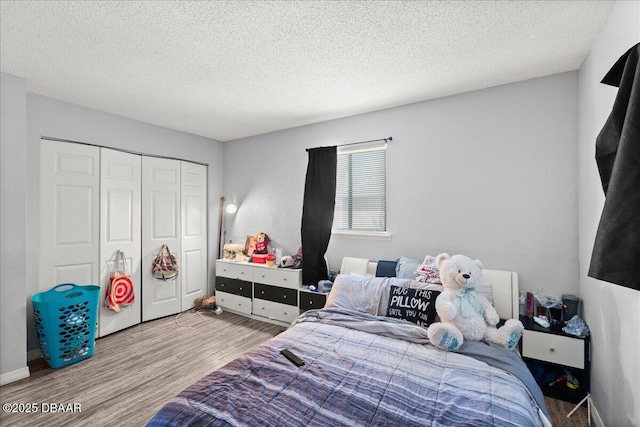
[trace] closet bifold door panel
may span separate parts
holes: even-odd
[[[142,316],[142,320],[146,321],[181,312],[181,303],[182,291],[181,284],[183,275],[181,261],[181,161],[177,160],[142,156]],[[167,245],[170,250],[176,257],[179,263],[180,271],[176,278],[171,280],[154,279],[152,272],[152,263],[163,245]]]
[[[146,321],[178,313],[192,308],[195,298],[208,294],[208,277],[207,166],[180,160],[163,158],[77,143],[40,139],[40,248],[38,291],[46,291],[61,283],[73,283],[79,285],[99,285],[101,289],[99,307],[97,336],[101,337]],[[106,307],[105,300],[118,251],[122,251],[135,296],[132,304],[115,311]],[[178,262],[179,270],[177,278],[170,280],[157,279],[152,275],[153,262],[163,245],[167,246]]]
[[[141,156],[105,148],[100,148],[100,174],[101,178],[100,187],[100,284],[101,290],[99,324],[99,336],[104,336],[141,322],[141,267],[140,263],[141,247]],[[121,308],[118,313],[105,307],[106,292],[114,266],[115,255],[119,250],[124,253],[126,266],[133,284],[135,299],[131,305]]]
[[[181,184],[182,252],[180,270],[182,291],[181,312],[193,308],[193,302],[196,298],[207,294],[207,258],[207,166],[182,161],[181,166]]]
[[[99,279],[99,215],[100,155],[98,147],[45,140],[40,141],[40,206],[39,291],[45,291],[60,283],[73,283],[81,285],[97,284]]]

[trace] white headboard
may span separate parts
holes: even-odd
[[[493,288],[494,306],[501,319],[518,319],[519,313],[519,294],[518,275],[516,272],[482,269],[484,283],[491,283]]]
[[[518,319],[519,313],[519,293],[518,276],[517,272],[483,269],[483,279],[485,283],[491,283],[493,288],[494,306],[501,319]],[[377,264],[377,262],[366,259],[358,258],[344,257],[340,271],[344,274],[358,274],[368,276],[375,276]]]

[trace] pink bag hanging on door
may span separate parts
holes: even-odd
[[[115,258],[113,271],[111,272],[107,288],[105,302],[105,307],[116,312],[119,312],[123,306],[124,307],[131,305],[135,301],[134,288],[127,269],[124,254],[121,250],[118,250]],[[121,269],[119,269],[119,264],[121,264]]]

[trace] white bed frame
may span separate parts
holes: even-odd
[[[483,279],[485,283],[491,283],[493,288],[494,306],[501,319],[518,319],[519,315],[519,294],[518,275],[516,272],[497,270],[483,269]],[[340,272],[343,274],[359,274],[372,277],[376,274],[377,262],[359,258],[345,257],[343,259]]]
[[[519,292],[518,275],[516,272],[496,270],[482,269],[484,283],[491,283],[493,288],[494,306],[501,319],[519,319]]]

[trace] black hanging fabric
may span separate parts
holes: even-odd
[[[630,288],[640,290],[640,62],[640,43],[627,51],[616,63],[603,79],[602,83],[618,87],[618,92],[610,115],[596,140],[596,159],[605,195],[605,201],[596,236],[588,276]]]
[[[328,279],[327,266],[324,258],[330,239],[334,213],[336,186],[336,175],[337,153],[336,146],[315,148],[308,150],[309,158],[305,185],[301,231],[302,245],[302,280],[304,285],[317,285],[319,280]]]

